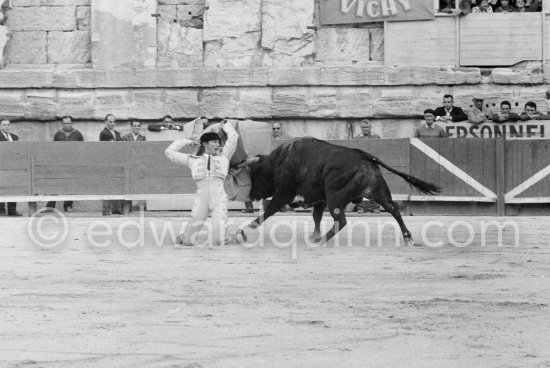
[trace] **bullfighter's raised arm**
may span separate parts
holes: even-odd
[[[228,138],[225,144],[222,152],[225,157],[230,160],[232,157],[236,149],[238,140],[238,134],[234,128],[231,123],[227,122],[222,125],[223,131],[227,134]]]
[[[178,152],[182,148],[194,144],[193,140],[185,139],[180,139],[182,140],[177,140],[172,143],[165,151],[166,156],[172,161],[178,164],[181,164],[185,166],[189,167],[189,154]]]

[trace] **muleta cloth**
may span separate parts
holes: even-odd
[[[224,187],[229,200],[243,202],[248,201],[251,188],[251,180],[250,173],[247,167],[239,169],[234,168],[237,164],[242,162],[250,156],[261,154],[269,154],[271,150],[272,130],[270,124],[266,123],[249,120],[240,120],[226,119],[226,123],[231,123],[239,135],[236,150],[230,161],[230,169],[225,181]],[[215,133],[219,135],[221,145],[224,145],[227,139],[226,134],[220,128],[220,123],[213,124],[205,128],[198,118],[184,126],[184,132],[188,139],[196,139],[205,135],[209,133]]]

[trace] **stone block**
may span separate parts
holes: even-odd
[[[158,69],[157,72],[158,75],[157,82],[158,87],[213,87],[217,85],[217,76],[218,70],[214,68],[179,68],[177,69]]]
[[[315,42],[315,60],[327,65],[351,65],[355,62],[366,62],[370,61],[370,30],[366,28],[337,28],[323,27],[318,30]]]
[[[76,6],[56,6],[54,7],[44,6],[38,7],[14,7],[9,12],[9,16],[7,20],[7,26],[12,31],[71,31],[76,29]]]
[[[0,114],[3,118],[12,119],[19,119],[25,116],[25,108],[23,100],[24,92],[18,90],[14,91],[6,90],[0,90]]]
[[[199,116],[199,102],[198,100],[199,90],[195,89],[166,89],[166,99],[163,110],[163,116],[168,114],[176,118],[195,118]]]
[[[107,114],[115,114],[116,119],[123,120],[129,118],[129,107],[130,103],[129,98],[129,91],[124,89],[118,90],[102,89],[98,89],[95,91],[94,102],[94,119],[103,120]]]
[[[89,6],[81,6],[77,7],[77,29],[83,31],[90,31],[91,29],[91,7]]]
[[[38,90],[27,90],[26,94],[25,113],[24,117],[27,119],[40,120],[52,120],[56,118],[56,101],[55,103],[56,94],[56,90],[49,90],[42,89]]]
[[[159,4],[174,5],[203,5],[204,7],[205,1],[205,0],[158,0]]]
[[[367,67],[322,67],[320,74],[320,85],[326,85],[384,85],[384,67],[379,65],[374,65]]]
[[[190,5],[177,5],[177,19],[179,24],[184,27],[198,28],[202,29],[203,25],[204,5],[200,4]]]
[[[315,31],[313,30],[314,20],[314,3],[311,1],[305,1],[297,0],[293,1],[263,0],[261,8],[262,18],[262,34],[261,45],[265,52],[264,65],[273,66],[279,66],[294,65],[299,66],[312,61],[314,56],[315,49],[314,45]]]
[[[338,88],[332,87],[311,87],[307,103],[309,110],[309,116],[319,118],[328,118],[337,116],[338,102]]]
[[[11,35],[11,39],[8,41],[5,52],[5,59],[7,64],[43,64],[47,63],[47,54],[46,50],[47,42],[47,32],[37,32],[39,31],[23,32],[13,31]]]
[[[222,40],[206,42],[204,45],[204,65],[208,67],[220,68],[223,67],[257,67],[262,66],[262,51],[258,48],[261,32],[253,32],[237,38],[227,38]]]
[[[205,42],[230,38],[236,38],[241,37],[250,32],[258,33],[259,36],[261,32],[261,14],[262,0],[234,0],[230,1],[224,0],[208,0],[208,8],[204,14],[204,38]]]
[[[140,89],[131,91],[132,103],[130,106],[130,117],[133,119],[160,119],[164,116],[163,112],[164,104],[164,91],[161,89]]]
[[[95,68],[151,68],[156,66],[157,48],[157,18],[150,15],[157,13],[157,0],[122,0],[112,1],[92,0],[92,61]]]
[[[118,68],[120,69],[111,69],[105,70],[105,79],[102,87],[109,88],[134,88],[138,87],[149,88],[157,86],[157,68],[137,69]]]
[[[272,116],[275,118],[282,117],[307,117],[309,113],[308,105],[307,101],[308,89],[304,87],[282,87],[280,88],[273,88]]]
[[[58,93],[56,112],[57,117],[59,118],[65,115],[69,115],[76,119],[92,119],[94,116],[94,92],[90,90],[59,90]]]
[[[266,86],[268,77],[268,68],[223,68],[218,70],[217,84],[220,86]]]
[[[232,1],[216,0],[210,0],[204,15],[204,28],[203,39],[205,43],[204,62],[205,66],[214,67],[250,67],[262,65],[263,52],[260,48],[261,36],[261,0],[236,0]]]
[[[203,50],[202,29],[183,27],[177,23],[171,23],[161,20],[158,25],[158,46],[157,67],[162,68],[180,68],[201,67],[203,64]]]
[[[91,6],[91,0],[11,0],[11,7],[28,7],[49,6]]]
[[[262,87],[264,88],[255,87],[257,88],[244,88],[239,90],[239,101],[238,99],[236,114],[232,117],[243,119],[248,119],[259,118],[263,119],[271,117],[272,96],[272,92],[271,88]]]
[[[348,117],[362,118],[374,115],[372,100],[372,87],[341,87],[339,90],[337,102],[337,115],[342,118],[350,118]]]
[[[370,61],[377,61],[384,62],[384,30],[381,26],[377,28],[369,28],[370,44]]]
[[[199,108],[200,115],[210,118],[221,118],[236,117],[238,110],[237,104],[238,102],[238,93],[236,88],[217,88],[212,90],[208,89],[202,91],[202,97],[200,97]]]
[[[0,70],[0,88],[4,89],[7,88],[34,88],[51,87],[53,80],[53,76],[51,71],[27,70],[5,70]]]
[[[101,88],[105,86],[105,80],[106,70],[57,70],[53,75],[53,87],[60,88]]]
[[[171,24],[172,23],[177,22],[177,9],[176,5],[159,5],[157,8],[157,14],[159,14],[159,22],[163,21]]]
[[[454,72],[455,76],[455,84],[477,84],[481,83],[481,72],[480,68],[451,68]]]
[[[48,44],[47,48],[48,58],[48,63],[59,64],[83,64],[91,62],[91,37],[89,31],[84,31],[62,32],[53,31],[48,33]]]
[[[316,67],[294,67],[278,68],[268,68],[268,85],[277,86],[290,86],[295,85],[297,86],[302,85],[306,86],[313,85],[318,85],[320,82],[320,68]]]
[[[491,77],[491,83],[508,85],[519,84],[538,84],[543,83],[544,77],[542,63],[529,63],[526,68],[519,70],[515,70],[511,68],[496,68],[492,70]]]

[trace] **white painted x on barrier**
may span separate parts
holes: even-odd
[[[546,203],[550,202],[550,198],[543,197],[529,198],[515,198],[519,195],[524,192],[531,187],[542,180],[550,174],[550,165],[549,165],[543,169],[532,176],[505,194],[505,203]]]
[[[495,202],[497,197],[495,193],[480,183],[469,175],[464,171],[442,156],[440,154],[417,138],[411,138],[410,143],[436,162],[455,176],[480,193],[484,197],[440,197],[434,196],[432,200],[445,200],[443,199],[449,200],[463,198],[463,200],[482,201],[486,201]],[[420,199],[421,196],[411,196],[411,200]],[[422,199],[428,199],[423,196]]]

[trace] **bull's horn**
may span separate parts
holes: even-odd
[[[253,163],[257,162],[261,159],[258,157],[249,157],[244,161],[238,164],[237,163],[237,168],[240,168],[248,166]]]

